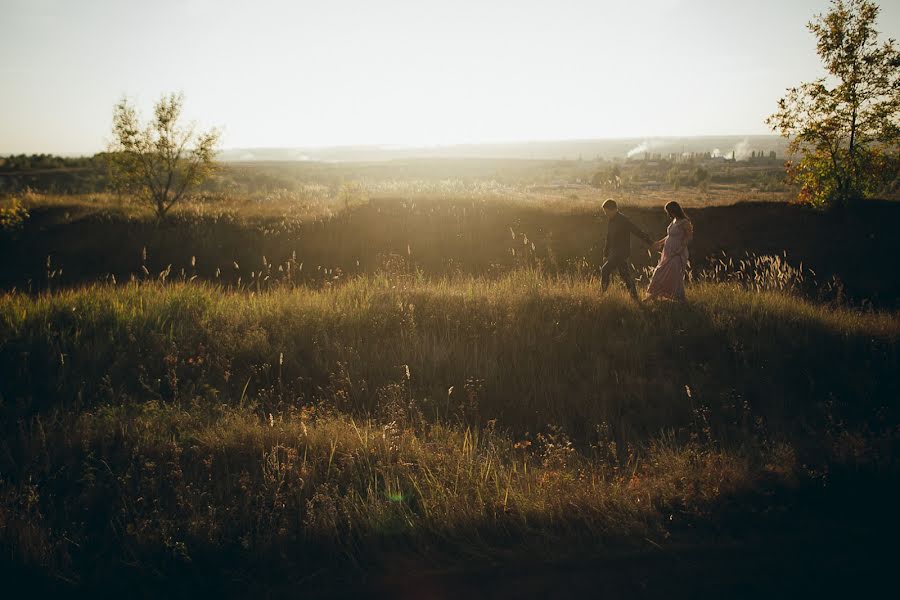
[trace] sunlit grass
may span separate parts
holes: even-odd
[[[498,206],[532,208],[559,214],[594,214],[604,199],[612,197],[625,205],[635,207],[660,207],[670,200],[676,200],[686,207],[722,206],[751,201],[783,202],[790,199],[786,193],[749,190],[742,186],[717,185],[703,191],[692,189],[659,191],[651,190],[612,191],[596,189],[586,185],[556,189],[552,186],[473,179],[377,179],[349,181],[335,186],[312,183],[298,185],[293,189],[276,189],[251,193],[222,191],[198,193],[173,207],[172,217],[176,219],[206,218],[265,219],[312,222],[333,217],[358,206],[384,200],[420,203],[419,208],[427,210],[433,204],[445,201],[491,203]],[[47,207],[68,208],[73,215],[96,214],[136,220],[150,220],[154,218],[151,206],[132,196],[107,192],[87,194],[61,194],[27,192],[4,198],[0,196],[0,207],[15,198],[29,209]]]

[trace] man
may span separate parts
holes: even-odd
[[[618,212],[617,203],[611,199],[607,199],[602,206],[603,211],[608,219],[608,225],[606,243],[604,249],[604,263],[601,269],[601,291],[605,292],[609,285],[611,277],[614,271],[623,279],[630,294],[635,300],[639,300],[629,261],[631,235],[635,235],[650,245],[654,243],[652,239],[623,215]]]

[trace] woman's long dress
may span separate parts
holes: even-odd
[[[684,218],[673,221],[668,227],[659,263],[654,272],[648,288],[648,296],[652,298],[662,297],[685,301],[684,275],[689,259],[688,245],[693,235],[693,226],[689,219]]]

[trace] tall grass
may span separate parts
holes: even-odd
[[[380,270],[421,272],[431,279],[460,274],[494,276],[527,266],[551,273],[581,275],[602,265],[605,222],[592,217],[600,205],[597,201],[524,202],[512,197],[488,201],[455,197],[405,200],[370,197],[366,189],[345,185],[321,198],[314,189],[306,199],[300,191],[258,199],[247,197],[186,203],[163,225],[133,213],[137,206],[117,206],[114,196],[85,199],[35,197],[18,205],[29,210],[15,228],[0,230],[0,287],[32,290],[82,285],[104,279],[197,278],[262,290],[285,278],[295,285],[324,286],[350,275],[374,275]],[[803,266],[801,287],[816,298],[835,276],[844,283],[832,285],[831,296],[896,308],[900,285],[890,261],[891,220],[896,214],[895,205],[874,202],[846,221],[795,206],[768,204],[697,208],[690,211],[698,234],[691,250],[694,264],[705,275],[722,268],[711,280],[757,285],[760,275],[771,285],[777,277],[789,277],[781,283],[794,287],[792,272]],[[626,205],[625,213],[647,232],[661,236],[667,224],[663,211]],[[655,265],[656,257],[636,242],[631,256],[638,270]],[[835,240],[835,244],[819,244],[823,236]]]
[[[639,548],[649,539],[663,542],[673,527],[680,529],[697,520],[696,511],[715,510],[716,504],[759,488],[762,477],[776,477],[784,485],[793,485],[799,468],[790,448],[779,446],[753,456],[693,443],[680,446],[657,442],[641,458],[621,464],[608,459],[609,448],[597,446],[593,455],[574,451],[562,435],[547,435],[528,446],[490,429],[361,420],[306,409],[264,418],[237,407],[198,405],[187,409],[151,402],[138,405],[98,408],[75,416],[35,418],[3,445],[21,462],[5,473],[0,492],[0,528],[4,550],[26,566],[42,568],[75,581],[124,572],[130,577],[189,574],[195,562],[203,569],[212,562],[222,575],[249,572],[257,579],[272,571],[300,580],[321,569],[350,568],[366,570],[402,556],[426,555],[453,563],[506,555],[522,557],[554,548],[564,557],[570,551]]]
[[[694,286],[690,303],[636,306],[617,292],[601,298],[595,280],[571,276],[550,277],[527,269],[493,280],[469,278],[429,280],[403,275],[357,278],[330,289],[295,288],[248,295],[201,283],[103,285],[36,296],[9,293],[0,300],[0,363],[4,403],[24,410],[43,410],[48,405],[83,405],[120,398],[174,402],[199,396],[231,404],[249,396],[264,398],[265,409],[328,397],[341,409],[368,416],[378,409],[383,394],[401,381],[426,416],[448,418],[465,412],[531,431],[550,422],[574,431],[587,423],[613,422],[619,431],[641,435],[690,419],[692,400],[716,404],[742,397],[767,413],[780,414],[793,404],[826,401],[825,392],[854,404],[881,401],[897,389],[897,319],[890,315],[825,309],[789,295],[706,284]],[[859,369],[878,376],[861,378]]]
[[[821,307],[780,291],[751,292],[738,285],[699,283],[689,289],[689,302],[636,305],[619,289],[601,297],[592,277],[553,276],[528,268],[494,279],[463,277],[425,280],[414,273],[386,273],[320,289],[283,287],[263,293],[238,291],[196,281],[91,286],[35,295],[8,292],[0,297],[0,404],[4,437],[0,449],[0,545],[13,562],[80,582],[171,577],[252,580],[271,575],[310,582],[309,575],[350,568],[365,572],[401,555],[467,561],[544,551],[600,552],[679,540],[730,505],[755,494],[822,481],[843,468],[895,470],[900,322],[895,315]]]

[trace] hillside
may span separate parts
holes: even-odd
[[[667,303],[637,307],[618,291],[599,298],[593,279],[549,276],[525,269],[492,281],[465,277],[435,282],[383,274],[324,289],[295,288],[252,295],[199,283],[101,285],[37,296],[16,293],[0,296],[0,394],[4,433],[0,458],[0,525],[4,555],[46,584],[49,574],[91,589],[124,590],[138,578],[146,591],[169,589],[173,581],[195,593],[242,594],[272,576],[293,592],[348,587],[412,592],[395,567],[405,563],[423,583],[431,560],[472,570],[491,564],[522,565],[553,552],[557,560],[622,557],[643,578],[661,578],[657,549],[680,548],[709,565],[711,549],[742,548],[718,563],[724,575],[703,585],[718,594],[736,591],[751,564],[759,571],[757,585],[773,585],[772,564],[750,548],[776,543],[809,553],[811,540],[829,537],[812,562],[795,564],[814,573],[841,558],[854,539],[880,540],[888,508],[872,498],[889,498],[896,481],[900,322],[896,317],[823,308],[779,292],[753,292],[722,284],[693,286],[687,306]],[[880,581],[878,545],[870,545],[873,561],[852,564],[869,583]],[[544,583],[565,579],[558,567],[537,564]],[[699,581],[679,591],[689,598]]]
[[[595,273],[600,263],[606,225],[597,215],[601,197],[548,198],[540,203],[528,198],[487,199],[437,198],[403,199],[348,196],[344,199],[275,198],[262,202],[190,204],[161,226],[133,208],[108,202],[98,204],[64,198],[53,202],[41,200],[29,207],[30,215],[19,230],[0,236],[0,287],[37,290],[88,283],[114,276],[118,282],[158,275],[168,269],[169,277],[197,277],[222,283],[264,286],[285,275],[277,267],[293,262],[292,283],[319,286],[335,278],[386,271],[420,272],[428,278],[453,274],[496,275],[523,266],[538,266],[550,273]],[[803,271],[803,284],[811,295],[896,309],[900,295],[900,272],[893,266],[895,223],[900,222],[900,202],[870,202],[847,215],[827,214],[797,205],[773,202],[711,206],[687,205],[697,233],[691,249],[694,272],[721,268],[721,261],[737,263],[749,255],[781,255],[786,264]],[[623,199],[623,211],[650,235],[662,237],[667,223],[659,201]],[[650,266],[653,258],[635,241],[631,258],[638,270]],[[257,273],[269,278],[264,283],[255,280]]]

